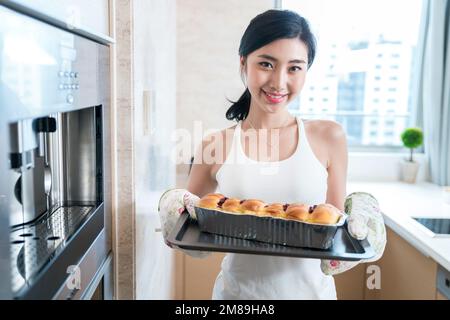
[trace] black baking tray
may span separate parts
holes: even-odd
[[[348,232],[345,224],[337,229],[332,246],[328,250],[287,246],[279,244],[274,244],[252,240],[248,240],[215,234],[200,231],[197,221],[190,218],[188,213],[183,213],[180,217],[171,233],[168,236],[167,241],[171,246],[189,250],[238,253],[279,256],[338,260],[355,261],[372,258],[375,254],[367,239],[361,241],[354,239]]]
[[[252,240],[297,247],[304,247],[318,249],[327,249],[332,246],[335,234],[340,226],[344,225],[346,219],[346,215],[342,215],[338,223],[329,225],[304,222],[266,216],[257,216],[250,214],[232,214],[216,210],[197,207],[195,207],[196,214],[200,230],[206,232],[243,239]]]

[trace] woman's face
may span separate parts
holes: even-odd
[[[246,60],[241,56],[241,66],[247,80],[247,85],[252,97],[252,105],[262,109],[265,112],[274,113],[282,109],[290,103],[299,93],[303,87],[305,80],[307,69],[308,59],[308,49],[304,42],[296,38],[292,39],[279,39],[249,54]]]

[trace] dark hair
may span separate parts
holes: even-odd
[[[277,10],[273,9],[264,12],[253,18],[244,33],[241,40],[239,50],[239,56],[246,57],[252,52],[278,39],[286,39],[297,38],[301,40],[307,45],[308,51],[308,69],[311,66],[314,60],[316,49],[316,40],[310,29],[309,25],[305,18],[294,12],[289,10]],[[251,97],[248,87],[237,102],[229,101],[233,103],[226,113],[227,120],[243,120],[247,117],[249,110]]]

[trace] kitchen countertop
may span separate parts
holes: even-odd
[[[409,184],[401,182],[349,182],[347,186],[347,194],[358,191],[369,192],[379,201],[380,207],[384,215],[385,224],[389,227],[424,255],[431,258],[443,267],[450,271],[450,237],[432,237],[425,231],[423,226],[411,217],[446,218],[450,218],[450,204],[444,203],[442,192],[442,187],[430,183],[424,182],[413,184]]]

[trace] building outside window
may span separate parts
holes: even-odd
[[[294,10],[307,18],[317,39],[318,45],[314,64],[308,72],[307,80],[299,98],[289,105],[289,109],[292,113],[308,118],[332,119],[342,124],[346,132],[350,150],[375,150],[379,148],[394,150],[402,148],[400,134],[407,127],[413,125],[410,87],[415,75],[413,67],[418,37],[422,5],[422,0],[339,0],[283,0],[281,4],[283,9]],[[378,124],[374,131],[374,123]],[[385,123],[391,124],[386,128]]]

